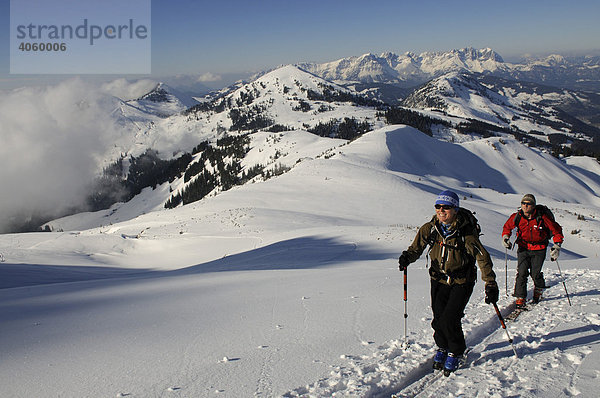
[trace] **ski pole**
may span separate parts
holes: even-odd
[[[404,349],[408,347],[407,326],[407,320],[408,316],[407,309],[407,270],[405,267],[404,272],[404,345],[403,343]]]
[[[556,258],[555,262],[556,261],[559,272],[560,278],[561,276],[563,286],[570,306],[572,305],[570,299],[565,282],[565,280],[562,274],[559,264],[558,260]]]
[[[508,258],[507,257],[507,253],[508,249],[506,247],[505,249],[505,285],[506,295],[508,298],[508,284],[507,267],[507,262]]]
[[[505,322],[500,312],[496,303],[492,303],[502,327],[504,330],[507,336],[508,340],[511,345],[511,346],[516,358],[518,358],[518,355],[515,348],[514,343],[513,345],[513,340],[508,332]]]

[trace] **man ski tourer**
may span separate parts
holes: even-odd
[[[477,262],[481,271],[481,277],[485,282],[486,303],[497,303],[499,293],[492,262],[489,254],[479,240],[479,227],[475,218],[470,211],[459,207],[459,197],[454,191],[446,190],[439,194],[435,202],[435,214],[430,221],[421,226],[413,242],[399,257],[399,269],[403,271],[420,257],[426,247],[430,245],[429,254],[431,262],[429,269],[431,285],[431,304],[433,312],[433,320],[431,325],[434,330],[434,339],[438,347],[433,364],[433,369],[444,369],[444,374],[448,375],[457,369],[466,347],[461,321],[466,306],[473,291],[477,275],[475,263]]]
[[[518,247],[517,253],[518,265],[513,297],[517,298],[515,302],[517,308],[525,308],[527,293],[527,279],[530,274],[534,284],[533,302],[537,303],[541,300],[545,282],[542,270],[543,263],[546,257],[546,252],[549,241],[552,236],[554,243],[550,252],[551,261],[557,261],[564,238],[561,227],[554,219],[551,212],[544,206],[536,205],[536,200],[533,194],[527,194],[522,197],[520,210],[510,216],[502,228],[502,244],[507,249],[511,249],[512,245],[510,239],[512,230],[517,228],[517,238],[515,243]]]

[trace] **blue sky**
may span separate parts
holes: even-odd
[[[600,14],[600,2],[596,0],[557,1],[553,0],[463,1],[445,2],[425,0],[385,0],[372,2],[349,0],[260,1],[244,0],[199,1],[189,0],[153,0],[151,33],[152,45],[152,76],[165,76],[179,74],[220,74],[256,71],[282,64],[308,61],[323,62],[365,53],[443,51],[471,46],[477,48],[491,47],[508,60],[525,53],[534,54],[599,51],[600,26],[596,20]],[[0,0],[0,88],[29,76],[9,75],[9,0]],[[52,4],[58,0],[49,0],[43,3]]]

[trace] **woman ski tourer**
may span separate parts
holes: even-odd
[[[431,305],[433,312],[433,320],[431,324],[434,331],[434,339],[438,348],[433,360],[433,369],[444,369],[444,374],[448,375],[456,370],[466,348],[465,339],[461,323],[465,308],[473,291],[477,275],[475,263],[478,263],[485,286],[486,303],[497,303],[499,293],[492,262],[489,254],[479,240],[480,229],[476,219],[470,211],[459,207],[459,197],[454,191],[446,190],[439,194],[435,202],[435,214],[430,221],[421,226],[413,242],[399,257],[399,269],[403,271],[420,257],[425,249],[429,246],[429,255],[431,262],[429,269],[431,285]]]

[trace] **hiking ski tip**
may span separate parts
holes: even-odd
[[[538,302],[532,300],[528,302],[524,305],[522,307],[518,307],[516,308],[504,318],[507,321],[515,322],[521,313],[529,311],[533,309],[540,301],[536,301]]]

